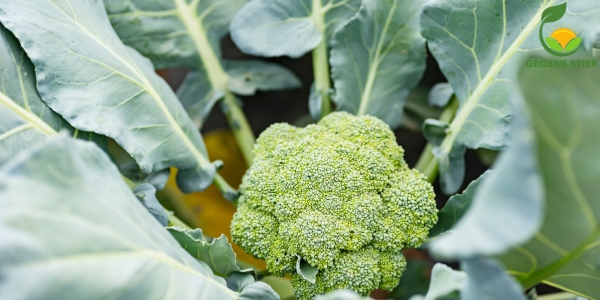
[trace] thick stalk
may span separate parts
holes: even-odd
[[[433,152],[434,146],[428,143],[422,153],[415,167],[415,168],[426,176],[429,182],[434,182],[438,174],[438,163],[436,158],[434,157]],[[449,103],[440,116],[440,121],[448,123],[452,121],[455,116],[459,106],[458,100],[454,96]]]
[[[324,15],[321,0],[313,0],[312,5],[313,15],[312,13],[312,18],[317,28],[323,37],[319,45],[312,51],[315,91],[320,94],[322,100],[321,107],[321,119],[330,113],[331,113],[331,106],[329,92],[331,88],[330,75],[330,68],[328,58],[328,54],[327,37],[325,31]]]
[[[241,108],[238,104],[234,94],[229,91],[226,91],[224,99],[222,103],[222,110],[227,119],[231,129],[236,139],[242,153],[248,166],[252,165],[253,159],[253,146],[255,141],[255,137],[249,124]]]
[[[228,89],[229,76],[222,67],[220,59],[213,49],[209,40],[206,34],[206,30],[197,13],[198,0],[193,1],[189,4],[184,0],[174,0],[180,18],[186,27],[190,37],[193,41],[195,46],[198,51],[199,58],[204,66],[211,84],[213,88],[222,90],[225,94],[223,101],[227,110],[225,114],[248,166],[252,165],[253,157],[252,149],[255,141],[255,138],[250,126],[242,110],[236,101],[234,96]]]
[[[429,182],[433,182],[437,176],[438,167],[437,166],[437,161],[434,156],[432,152],[434,147],[428,143],[422,153],[417,163],[414,168],[424,174]]]
[[[170,227],[171,226],[178,226],[182,228],[191,230],[194,228],[192,228],[184,222],[179,219],[175,214],[171,212],[167,212]]]

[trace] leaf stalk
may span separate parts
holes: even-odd
[[[315,25],[321,34],[322,35],[322,39],[318,46],[312,51],[315,92],[319,93],[322,99],[321,106],[321,119],[333,111],[332,110],[330,100],[330,91],[331,87],[330,74],[330,67],[328,59],[328,43],[325,30],[324,17],[324,11],[322,5],[321,0],[313,0],[312,7],[313,12],[312,17]]]
[[[425,175],[430,183],[434,182],[438,174],[438,162],[433,153],[434,146],[428,143],[424,149],[415,167],[417,170]],[[452,121],[455,116],[459,106],[456,96],[453,96],[449,103],[440,116],[440,121],[448,123]]]
[[[228,88],[229,75],[225,71],[217,54],[212,47],[205,30],[204,25],[196,13],[199,1],[196,0],[189,4],[184,0],[174,0],[180,19],[184,24],[198,52],[199,58],[205,67],[209,80],[214,88],[222,90],[225,94],[223,101],[225,109],[224,113],[232,130],[248,166],[252,165],[253,155],[252,151],[255,140],[255,138],[248,121],[233,94]],[[215,184],[219,187],[217,180],[215,180]]]

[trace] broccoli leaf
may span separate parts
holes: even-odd
[[[493,260],[484,258],[474,258],[461,261],[461,266],[465,271],[456,271],[441,263],[437,263],[433,268],[430,286],[426,296],[417,296],[410,298],[412,300],[456,299],[460,292],[460,299],[469,300],[487,299],[498,300],[508,299],[523,300],[525,299],[521,291],[521,287],[512,277],[507,274],[500,264]]]
[[[432,242],[430,251],[434,256],[448,259],[468,258],[483,255],[496,255],[504,252],[521,243],[527,241],[540,226],[543,216],[543,188],[537,169],[537,164],[534,154],[534,139],[532,130],[528,128],[525,117],[516,118],[512,125],[512,133],[513,145],[500,156],[493,167],[494,171],[486,175],[474,192],[472,202],[469,209],[448,233],[441,235]],[[466,193],[471,194],[469,189]]]
[[[255,278],[252,274],[236,272],[231,274],[228,278],[225,278],[228,287],[233,290],[236,291],[240,292],[247,286],[255,282]]]
[[[55,135],[60,130],[67,130],[73,137],[97,142],[102,147],[106,147],[106,138],[92,133],[75,130],[67,122],[48,107],[41,99],[36,89],[35,72],[33,65],[20,46],[18,41],[10,32],[0,25],[0,77],[0,166],[14,157],[21,151],[37,144],[49,136]]]
[[[230,27],[232,39],[243,52],[261,56],[278,56],[287,55],[294,58],[299,57],[312,50],[314,81],[309,100],[309,109],[312,116],[317,120],[330,112],[332,95],[329,59],[329,48],[333,32],[353,16],[359,8],[361,0],[303,0],[293,1],[271,0],[257,0],[246,4],[233,19]]]
[[[467,275],[462,271],[456,271],[444,264],[440,263],[436,263],[433,268],[431,274],[431,279],[428,291],[424,297],[420,296],[411,297],[411,300],[434,300],[444,298],[455,298],[460,290],[463,288],[468,280]]]
[[[240,95],[254,95],[257,90],[266,91],[279,90],[289,88],[297,88],[302,85],[301,81],[289,70],[276,64],[255,60],[231,60],[222,62],[229,77],[228,85],[228,89]]]
[[[438,161],[440,176],[440,183],[442,191],[446,194],[452,194],[458,190],[462,184],[465,172],[464,155],[466,147],[456,144],[448,155],[442,152],[440,147],[448,131],[449,125],[450,124],[445,121],[434,119],[426,119],[422,125],[423,134],[430,144],[434,146],[433,153]]]
[[[481,299],[500,300],[508,299],[521,300],[526,300],[522,292],[522,288],[516,280],[508,274],[501,264],[492,259],[486,258],[471,258],[461,261],[461,266],[469,278],[461,291],[461,299],[466,300],[477,300]]]
[[[228,31],[229,23],[237,11],[248,1],[246,0],[195,1],[189,4],[185,1],[173,0],[149,1],[139,0],[105,0],[105,6],[112,25],[123,42],[150,58],[158,69],[169,67],[185,66],[192,69],[185,78],[177,94],[186,111],[197,127],[201,127],[215,104],[226,95],[227,76],[220,62],[220,40]]]
[[[223,279],[215,276],[205,264],[197,261],[182,249],[174,238],[165,231],[144,208],[121,179],[117,169],[103,152],[93,144],[60,137],[50,140],[0,169],[0,229],[3,238],[0,250],[0,276],[2,280],[0,287],[0,299],[68,299],[97,298],[158,299],[279,299],[266,284],[250,284],[239,294],[228,289]],[[60,162],[49,167],[47,162]]]
[[[460,103],[460,109],[449,127],[448,133],[440,147],[438,159],[458,159],[451,156],[451,152],[457,145],[475,149],[480,148],[499,150],[509,144],[508,127],[512,113],[507,101],[515,87],[516,73],[528,55],[537,50],[541,56],[545,52],[540,45],[538,31],[543,11],[558,2],[554,0],[541,1],[527,0],[518,2],[496,1],[433,0],[424,6],[421,16],[422,34],[427,40],[429,48],[452,87]],[[590,12],[597,10],[600,6],[596,1],[569,1],[569,10],[561,22],[568,24],[578,24],[590,51],[598,32],[598,18],[594,18]],[[442,172],[455,172],[451,168]]]
[[[200,71],[195,71],[193,70],[188,72],[179,88],[177,90],[177,96],[188,114],[193,121],[197,128],[201,128],[216,103],[226,95],[222,89],[213,89],[205,74]]]
[[[297,255],[298,259],[297,258],[296,270],[299,275],[304,279],[314,284],[316,281],[316,276],[318,272],[317,268],[311,265],[306,261],[302,259],[301,255]]]
[[[255,139],[254,134],[233,92],[240,92],[244,94],[250,94],[257,90],[272,90],[298,87],[298,81],[290,71],[282,67],[274,67],[270,64],[253,62],[245,64],[246,71],[250,70],[256,83],[241,80],[237,77],[240,65],[235,63],[230,64],[235,67],[230,75],[221,58],[220,40],[228,32],[230,22],[235,14],[248,0],[207,0],[203,1],[169,0],[159,0],[150,2],[143,0],[107,0],[106,7],[113,26],[125,43],[148,55],[156,62],[158,67],[175,66],[185,66],[192,69],[178,93],[187,112],[197,127],[201,126],[217,101],[223,99],[221,103],[223,111],[241,149],[247,163],[251,164],[253,159],[252,150]],[[267,74],[272,78],[286,79],[267,84],[256,79]],[[224,194],[233,194],[225,190]]]
[[[213,180],[216,172],[215,167],[210,163],[201,137],[167,84],[155,74],[151,63],[135,51],[123,45],[111,27],[101,1],[86,0],[82,1],[69,0],[58,3],[48,0],[35,0],[23,2],[1,1],[0,6],[0,21],[18,37],[36,68],[38,91],[46,103],[78,129],[100,133],[115,139],[138,163],[145,173],[162,170],[173,166],[179,168],[177,179],[180,188],[186,192],[205,189]]]
[[[425,54],[424,39],[420,36],[419,13],[424,1],[382,0],[363,0],[357,15],[335,32],[331,45],[331,58],[332,76],[336,92],[335,101],[339,109],[358,115],[371,115],[381,119],[395,129],[400,124],[404,103],[411,89],[417,85],[421,78],[425,69]]]
[[[281,56],[285,55],[295,58],[299,57],[312,50],[324,40],[327,46],[330,42],[330,37],[333,31],[354,15],[359,7],[361,0],[300,0],[296,1],[274,0],[255,0],[246,4],[234,18],[230,26],[232,39],[241,50],[246,53],[259,56]]]
[[[538,69],[524,68],[520,77],[521,87],[526,100],[537,142],[536,154],[539,164],[546,196],[546,205],[543,225],[527,243],[514,249],[501,257],[508,270],[513,274],[527,287],[542,282],[587,298],[599,298],[598,282],[600,275],[598,264],[600,238],[598,227],[600,183],[600,159],[597,151],[600,140],[598,133],[598,122],[600,114],[599,88],[596,81],[600,73],[596,68]]]
[[[156,197],[156,188],[152,185],[148,183],[143,183],[135,187],[132,191],[133,193],[153,217],[164,227],[168,226],[168,222],[169,222],[167,213],[160,203]]]
[[[300,83],[293,73],[278,65],[257,61],[226,62],[221,59],[220,39],[228,33],[231,20],[236,13],[248,0],[209,0],[188,2],[183,0],[162,0],[150,2],[143,0],[106,0],[105,4],[111,23],[124,43],[134,48],[151,59],[157,68],[175,67],[184,66],[192,69],[178,91],[178,95],[187,112],[197,125],[201,126],[216,102],[221,99],[230,91],[243,95],[253,94],[257,90],[276,90],[299,87]]]
[[[166,228],[186,251],[195,258],[207,264],[216,275],[224,277],[228,277],[235,272],[245,272],[252,271],[252,269],[243,270],[236,265],[236,256],[225,235],[223,235],[211,241],[206,241],[201,229],[190,230],[175,226]]]
[[[148,174],[143,172],[142,171],[134,160],[129,157],[125,162],[119,162],[119,160],[115,158],[115,154],[114,149],[110,149],[113,150],[110,152],[113,158],[118,165],[121,172],[121,174],[134,182],[143,184],[145,183],[150,184],[155,187],[156,190],[162,190],[165,186],[168,179],[170,175],[170,169],[166,169],[161,171],[153,172]],[[120,149],[121,151],[125,152],[124,150]]]
[[[455,195],[450,198],[442,209],[438,213],[438,221],[434,227],[430,230],[429,235],[430,237],[434,237],[443,233],[451,229],[465,213],[469,208],[482,182],[488,177],[492,171],[487,171],[477,179],[471,182],[462,194]]]
[[[432,87],[429,93],[428,100],[428,105],[435,106],[443,108],[448,104],[454,93],[451,84],[445,83],[438,83]]]
[[[210,71],[209,76],[218,76],[217,72],[223,70],[218,66],[221,53],[220,39],[228,33],[231,20],[235,14],[248,0],[205,0],[201,1],[171,0],[158,0],[154,1],[138,0],[105,0],[105,6],[111,23],[117,33],[124,43],[134,48],[152,60],[157,69],[182,66],[188,66],[198,70],[205,74]]]

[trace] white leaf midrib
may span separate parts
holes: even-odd
[[[10,98],[1,92],[0,93],[0,104],[5,106],[17,115],[27,122],[33,126],[38,130],[46,135],[51,136],[58,133],[40,118],[31,112],[22,107],[18,105]]]

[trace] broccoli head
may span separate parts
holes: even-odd
[[[394,134],[387,125],[377,118],[366,116],[357,117],[343,112],[336,112],[325,117],[317,124],[299,128],[286,124],[274,124],[260,135],[255,146],[255,161],[242,180],[240,191],[239,206],[231,225],[232,240],[250,254],[265,260],[269,271],[278,276],[291,275],[298,299],[307,299],[339,289],[350,289],[365,295],[377,288],[391,290],[398,284],[406,263],[401,250],[420,246],[427,237],[429,229],[437,222],[437,212],[432,187],[418,171],[410,169],[404,161],[402,148],[397,145]],[[295,273],[298,256],[319,270],[314,284]]]

